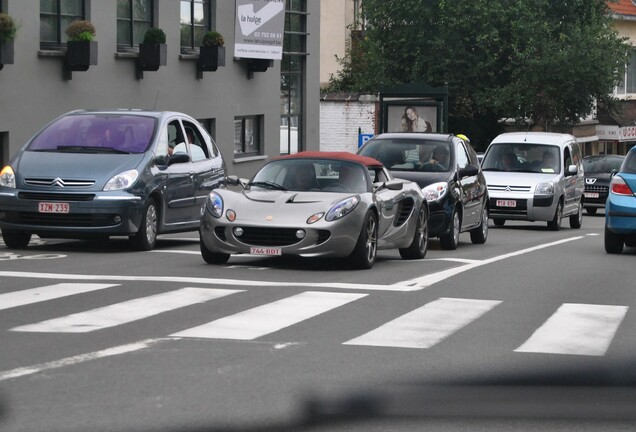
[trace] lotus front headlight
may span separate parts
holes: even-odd
[[[16,188],[15,174],[11,166],[5,166],[0,173],[0,186],[11,188]]]
[[[422,191],[424,194],[427,202],[432,202],[437,201],[441,199],[445,196],[448,191],[448,182],[437,182],[439,183],[434,183],[423,188]]]
[[[325,220],[329,222],[334,221],[343,217],[354,209],[360,201],[359,197],[355,196],[341,201],[334,205],[327,213]]]
[[[207,209],[214,217],[219,218],[223,215],[223,207],[224,205],[222,197],[218,194],[214,192],[211,192],[208,197],[206,204]]]
[[[547,182],[543,183],[538,183],[535,189],[535,194],[542,195],[553,195],[554,193],[554,183],[552,182]]]
[[[112,177],[106,184],[103,189],[105,191],[114,191],[127,189],[131,187],[139,177],[138,171],[133,169],[123,172]]]

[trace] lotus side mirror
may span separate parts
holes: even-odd
[[[384,187],[388,188],[387,189],[395,191],[404,189],[403,188],[403,181],[397,180],[389,180],[391,181],[384,182]]]

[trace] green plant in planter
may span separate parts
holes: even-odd
[[[65,31],[69,41],[93,41],[96,33],[94,25],[90,21],[82,20],[76,20],[69,25]]]
[[[224,46],[224,39],[222,35],[218,32],[214,31],[208,31],[204,36],[202,42],[202,46],[220,46],[220,47]]]
[[[2,69],[5,64],[14,64],[14,40],[17,30],[17,25],[11,16],[5,13],[0,13],[0,69]]]
[[[221,66],[225,66],[225,55],[224,38],[219,32],[213,31],[208,31],[203,37],[201,46],[199,49],[199,57],[197,67],[197,77],[201,80],[203,71],[216,71]]]
[[[159,28],[150,28],[145,32],[143,41],[139,46],[139,56],[137,60],[137,78],[139,79],[143,78],[143,71],[157,71],[160,66],[165,66],[167,63],[167,49],[165,32]]]
[[[162,44],[166,44],[166,37],[165,33],[162,29],[158,28],[149,28],[144,35],[143,44],[149,45]]]
[[[0,41],[12,41],[15,37],[17,30],[17,26],[15,22],[11,16],[5,13],[0,13]]]

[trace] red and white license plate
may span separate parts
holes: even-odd
[[[585,192],[584,195],[585,198],[599,198],[599,193],[595,192]]]
[[[69,203],[61,202],[38,202],[38,211],[41,213],[70,213],[70,207]]]
[[[273,256],[282,255],[282,249],[280,248],[269,248],[255,247],[251,247],[250,249],[250,253],[256,255],[266,255]]]
[[[516,200],[496,200],[496,206],[499,207],[516,207]]]

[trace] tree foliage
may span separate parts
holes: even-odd
[[[363,0],[365,23],[364,37],[349,54],[340,73],[331,80],[331,89],[340,90],[377,92],[384,85],[423,82],[435,87],[447,85],[451,96],[450,115],[460,122],[472,123],[496,129],[496,123],[504,119],[513,119],[549,130],[559,129],[576,123],[591,113],[596,103],[613,104],[612,90],[622,77],[630,46],[614,31],[605,0]]]

